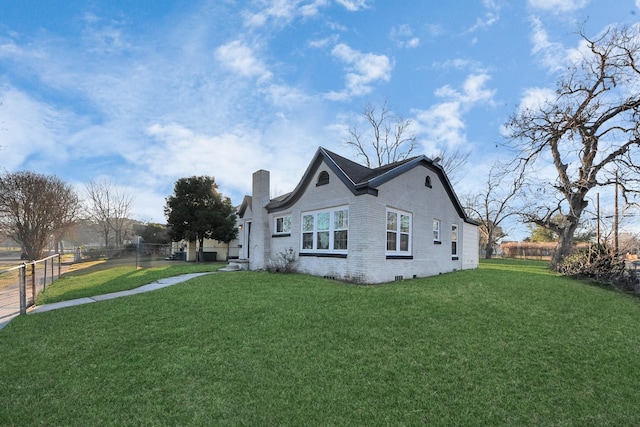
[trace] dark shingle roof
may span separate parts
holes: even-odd
[[[439,177],[461,218],[469,221],[442,167],[423,155],[409,158],[373,169],[367,167],[320,147],[308,167],[303,177],[296,187],[292,192],[272,200],[267,206],[268,210],[272,212],[284,210],[294,204],[302,195],[308,186],[312,184],[312,180],[314,175],[323,162],[330,168],[351,192],[356,195],[362,195],[366,194],[378,196],[378,187],[388,181],[401,175],[417,166],[421,166],[430,170]]]
[[[412,157],[375,168],[370,168],[345,158],[337,154],[325,149],[324,151],[350,179],[355,184],[361,184],[376,178],[393,169],[418,158],[418,156]]]

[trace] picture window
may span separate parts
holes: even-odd
[[[302,233],[301,250],[313,253],[346,253],[348,246],[348,208],[344,207],[336,208],[336,209],[321,211],[303,213],[302,218]]]

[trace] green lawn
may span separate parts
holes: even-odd
[[[640,344],[640,299],[550,274],[540,262],[483,262],[480,269],[378,286],[355,286],[307,276],[246,272],[207,275],[172,287],[135,296],[16,318],[0,334],[0,425],[114,425],[267,425],[318,426],[322,425],[367,426],[405,425],[506,426],[619,426],[640,425],[637,397],[640,390],[640,365],[637,361]]]
[[[65,274],[42,293],[38,295],[37,304],[39,305],[109,293],[132,289],[166,278],[188,273],[214,271],[227,265],[223,263],[192,263],[174,262],[148,268],[138,268],[129,261],[123,265],[116,260],[106,262],[102,261],[98,262],[81,263],[79,268]]]

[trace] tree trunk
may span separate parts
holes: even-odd
[[[198,240],[199,246],[196,257],[196,262],[200,262],[204,261],[203,251],[204,237],[199,237]]]
[[[493,228],[489,226],[487,228],[487,242],[484,248],[485,254],[485,259],[491,259],[493,254]]]
[[[488,241],[485,247],[485,259],[490,259],[492,258],[493,250],[492,244],[489,242]]]
[[[550,266],[552,270],[557,271],[560,264],[564,258],[566,256],[570,254],[573,248],[574,233],[578,225],[578,222],[570,222],[563,228],[561,233],[559,233],[559,240],[552,258]]]

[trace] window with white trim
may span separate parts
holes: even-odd
[[[454,224],[452,226],[452,233],[451,240],[452,244],[451,251],[452,257],[457,257],[458,255],[458,225]]]
[[[439,219],[434,219],[433,222],[433,238],[434,242],[441,242],[441,237],[440,233],[441,229],[440,227],[441,223]]]
[[[329,253],[342,253],[346,254],[348,247],[348,207],[333,208],[335,209],[310,212],[306,212],[302,214],[302,233],[301,250],[306,252]]]
[[[410,213],[388,208],[386,209],[386,255],[410,255],[411,253],[412,240],[411,236],[412,220],[412,214]]]
[[[291,218],[290,214],[285,216],[275,217],[274,220],[274,234],[289,234],[291,231]]]

